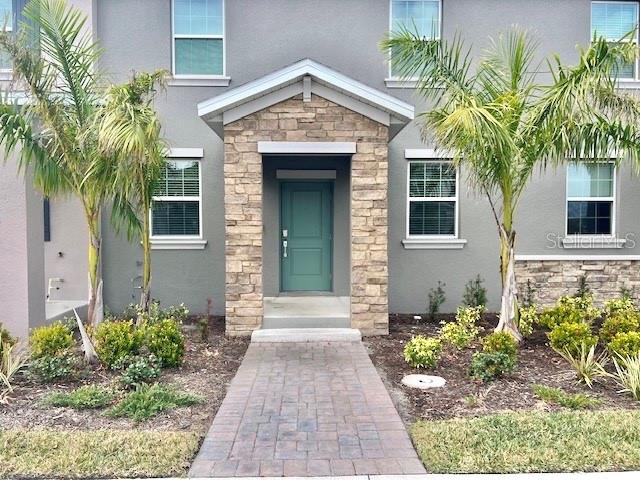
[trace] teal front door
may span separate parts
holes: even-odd
[[[294,181],[281,183],[281,210],[280,243],[281,291],[330,291],[332,287],[332,200],[333,186],[331,182]]]

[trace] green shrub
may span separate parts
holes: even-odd
[[[94,336],[96,353],[102,362],[109,368],[113,368],[117,361],[129,356],[134,356],[138,354],[143,342],[143,335],[140,329],[136,328],[133,322],[129,321],[106,321],[101,323],[97,328]]]
[[[184,322],[187,318],[189,311],[183,303],[176,306],[171,306],[166,309],[162,309],[159,301],[155,300],[150,303],[148,311],[141,309],[139,305],[135,304],[129,305],[123,314],[125,318],[143,323],[156,323],[168,318],[171,318],[179,322]]]
[[[156,383],[152,385],[144,384],[137,387],[135,391],[129,393],[117,404],[108,411],[107,415],[113,417],[127,417],[132,419],[137,422],[145,420],[163,411],[179,407],[194,405],[203,402],[200,397],[190,394],[180,392],[173,388]]]
[[[543,385],[534,385],[533,390],[536,396],[548,403],[575,410],[580,409],[587,409],[598,405],[602,402],[592,396],[580,393],[572,394],[567,393],[560,388],[551,387]]]
[[[161,366],[159,361],[155,355],[151,354],[148,356],[127,357],[116,362],[113,368],[117,370],[123,370],[120,381],[125,388],[130,389],[134,388],[140,384],[147,383],[158,378],[161,372]]]
[[[607,343],[612,341],[615,336],[620,333],[626,333],[640,331],[640,312],[633,310],[623,310],[621,309],[613,311],[609,316],[608,314],[599,332],[599,334],[603,341]]]
[[[72,331],[65,325],[60,322],[55,322],[49,325],[38,327],[32,330],[29,339],[31,354],[32,358],[36,359],[47,356],[58,356],[63,354],[73,347],[74,341]]]
[[[628,356],[618,359],[614,358],[615,373],[609,375],[614,378],[616,382],[621,388],[620,393],[628,393],[636,400],[640,400],[640,355],[633,356]]]
[[[5,345],[12,346],[16,344],[16,340],[9,334],[8,330],[4,328],[0,321],[0,359],[2,358],[3,350]]]
[[[482,344],[482,351],[488,353],[503,353],[515,360],[517,358],[518,350],[518,346],[517,342],[512,335],[506,332],[494,332],[484,338]]]
[[[614,316],[622,312],[633,312],[638,313],[638,310],[633,301],[629,296],[623,296],[619,298],[612,299],[605,301],[603,308],[603,313],[606,318]]]
[[[440,333],[440,338],[446,342],[460,349],[467,348],[477,337],[480,331],[480,327],[475,324],[480,318],[484,309],[483,305],[476,307],[458,307],[455,322],[443,323]]]
[[[51,394],[46,398],[45,403],[58,407],[67,407],[79,410],[103,408],[112,402],[116,396],[114,392],[110,389],[102,386],[94,385],[86,385],[70,392],[56,392]]]
[[[562,296],[554,307],[544,310],[539,318],[539,323],[550,330],[563,323],[591,323],[595,318],[599,317],[601,313],[597,308],[593,306],[593,298],[590,294],[583,297]]]
[[[536,305],[521,306],[519,310],[519,315],[518,328],[523,337],[530,337],[534,330],[534,325],[539,322],[539,318],[537,309]]]
[[[606,345],[609,351],[623,357],[628,356],[637,356],[640,352],[640,332],[634,331],[629,332],[623,332],[616,334],[612,340]]]
[[[567,350],[561,351],[557,351],[570,365],[575,371],[578,382],[584,383],[591,389],[594,381],[599,377],[606,375],[605,367],[608,363],[609,359],[605,352],[601,353],[600,355],[596,355],[596,345],[594,344],[589,348],[583,343],[578,352],[571,352]]]
[[[440,356],[442,345],[441,340],[437,338],[429,338],[419,335],[412,338],[404,347],[404,357],[406,362],[411,366],[415,368],[432,368],[436,366]]]
[[[447,285],[439,281],[438,282],[437,287],[430,290],[428,294],[428,314],[430,319],[433,320],[438,312],[439,313],[441,305],[445,302],[446,298],[444,287]]]
[[[516,364],[514,359],[510,356],[504,353],[498,352],[478,352],[473,355],[469,370],[469,374],[473,379],[487,382],[511,372],[514,370]]]
[[[71,378],[75,375],[77,367],[77,360],[70,352],[55,356],[42,356],[31,361],[28,366],[28,375],[34,380],[43,383],[49,383],[58,380],[63,380]]]
[[[597,344],[598,338],[592,334],[590,325],[585,323],[563,323],[556,326],[547,334],[552,348],[557,351],[562,352],[567,351],[573,355],[580,354],[582,344],[588,349]]]
[[[487,291],[483,284],[484,281],[479,274],[475,278],[469,281],[465,286],[463,297],[463,303],[470,307],[474,307],[485,306],[487,303]]]
[[[153,324],[145,324],[143,328],[144,336],[144,343],[148,350],[158,358],[162,367],[175,367],[181,364],[185,352],[184,337],[182,333],[180,324],[175,319],[167,318]]]

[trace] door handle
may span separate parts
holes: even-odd
[[[283,257],[286,258],[287,258],[287,250],[288,242],[287,240],[283,240]]]

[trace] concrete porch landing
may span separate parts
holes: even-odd
[[[189,472],[189,477],[254,477],[333,476],[425,473],[397,411],[361,341],[258,343],[252,342]]]
[[[262,328],[267,329],[298,328],[350,328],[350,298],[346,296],[315,296],[303,295],[297,296],[264,297],[264,314]]]

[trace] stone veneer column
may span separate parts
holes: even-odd
[[[388,255],[387,251],[388,145],[388,127],[350,110],[315,95],[305,103],[300,95],[226,125],[224,129],[225,158],[224,163],[226,262],[226,328],[229,335],[247,335],[261,326],[263,313],[262,159],[258,151],[258,141],[318,141],[357,142],[357,150],[351,162],[351,325],[368,335],[388,333]]]

